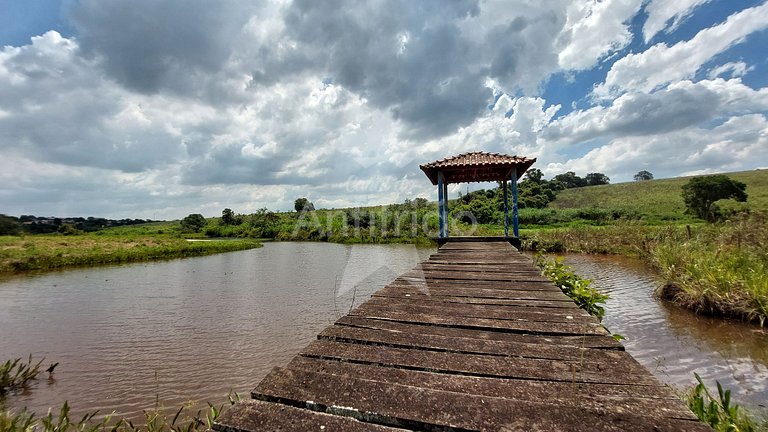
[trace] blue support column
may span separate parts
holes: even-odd
[[[449,231],[448,227],[449,223],[448,210],[448,204],[449,200],[447,183],[444,181],[443,185],[444,191],[443,190],[444,202],[443,210],[444,232],[444,238],[449,238]]]
[[[509,236],[509,228],[508,201],[507,180],[503,180],[502,184],[503,192],[503,198],[504,220],[504,236],[507,237]]]
[[[439,227],[439,238],[445,238],[444,229],[444,214],[443,209],[445,204],[444,187],[444,178],[442,172],[438,172],[438,182],[437,186],[438,190],[438,205]]]
[[[519,232],[518,209],[518,197],[517,180],[517,176],[516,169],[513,169],[511,179],[513,202],[512,208],[513,210],[513,229],[514,237],[519,238]]]

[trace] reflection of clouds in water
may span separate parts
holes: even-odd
[[[638,261],[617,257],[589,256],[574,255],[566,257],[566,263],[574,268],[575,272],[583,277],[591,278],[600,290],[611,295],[606,305],[605,327],[627,338],[623,343],[628,352],[663,381],[680,388],[691,387],[694,382],[693,372],[697,372],[709,386],[715,387],[715,380],[719,381],[734,394],[736,402],[752,406],[765,405],[768,398],[768,331],[743,323],[701,316],[653,298],[652,293],[658,282],[655,274]]]
[[[412,245],[406,245],[390,246],[401,248],[399,259],[395,260],[392,254],[384,252],[380,247],[372,247],[368,245],[351,245],[348,250],[346,262],[342,275],[337,280],[337,296],[342,296],[354,290],[369,295],[376,289],[381,288],[405,272],[414,268],[431,250],[419,249]]]

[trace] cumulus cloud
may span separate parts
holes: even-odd
[[[696,83],[686,80],[675,83],[662,90],[652,93],[633,92],[624,94],[616,99],[608,107],[598,106],[585,110],[574,111],[568,115],[553,122],[542,135],[545,139],[557,142],[576,143],[602,137],[655,135],[682,129],[731,114],[747,114],[768,110],[768,88],[754,90],[744,85],[739,79],[725,80],[719,78],[714,80],[703,80]]]
[[[764,160],[768,155],[768,120],[763,114],[751,114],[743,116],[735,116],[714,128],[696,127],[658,134],[651,137],[620,137],[590,151],[583,156],[569,160],[563,163],[552,163],[547,168],[547,173],[557,173],[572,170],[579,172],[596,171],[606,173],[613,179],[628,181],[632,175],[640,170],[647,169],[659,178],[695,173],[704,170],[711,172],[724,172],[750,169],[754,160]]]
[[[215,85],[210,78],[222,78],[219,74],[226,69],[228,59],[239,45],[243,29],[249,18],[258,8],[259,2],[232,0],[217,1],[215,7],[205,0],[171,0],[160,2],[149,0],[121,0],[106,2],[95,0],[82,0],[74,3],[68,12],[78,32],[78,40],[83,54],[96,59],[110,77],[116,80],[128,89],[148,94],[169,90],[186,94],[193,94],[208,85]]]
[[[656,44],[644,52],[636,54],[629,54],[615,62],[608,73],[605,82],[594,88],[594,95],[603,98],[609,98],[613,95],[626,91],[640,91],[647,92],[671,82],[691,77],[707,62],[714,56],[743,41],[746,36],[753,32],[768,28],[768,2],[758,6],[744,10],[729,17],[724,23],[702,30],[690,40],[677,43],[671,47],[663,43]]]
[[[417,196],[433,197],[434,191],[417,165],[468,150],[481,150],[540,157],[541,166],[599,172],[611,158],[626,161],[626,168],[640,160],[652,160],[666,142],[680,146],[681,170],[704,169],[719,156],[738,167],[741,153],[751,150],[765,160],[763,151],[748,146],[765,145],[766,89],[750,88],[738,78],[755,66],[749,59],[723,59],[713,68],[711,59],[765,25],[765,5],[745,10],[677,45],[659,44],[645,52],[618,58],[596,93],[601,104],[559,115],[562,106],[542,97],[551,74],[581,71],[588,76],[599,61],[609,65],[635,38],[631,24],[643,6],[641,0],[588,1],[564,6],[560,0],[494,0],[362,2],[351,8],[347,2],[224,0],[213,7],[207,1],[82,1],[65,3],[75,34],[66,38],[53,31],[34,37],[29,45],[0,49],[0,199],[5,213],[90,214],[117,217],[181,217],[192,212],[216,216],[225,206],[244,213],[262,207],[290,209],[296,196],[307,196],[319,206],[334,207],[389,203]],[[671,29],[702,2],[661,10],[662,2],[651,1],[645,9]],[[710,67],[708,80],[691,80],[703,64]],[[614,179],[616,169],[604,169]],[[736,156],[723,156],[731,148]]]
[[[563,46],[559,54],[559,64],[561,68],[568,70],[579,70],[591,68],[597,61],[609,54],[625,47],[631,42],[632,35],[628,27],[628,22],[639,10],[642,4],[642,0],[610,0],[602,1],[574,2],[568,6],[567,22],[563,29],[558,41]]]
[[[663,0],[651,0],[645,7],[648,16],[643,27],[643,37],[646,44],[659,32],[663,30],[667,32],[671,32],[677,29],[697,7],[712,0],[677,0],[673,1]]]

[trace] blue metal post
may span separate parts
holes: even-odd
[[[444,180],[442,172],[438,172],[438,182],[437,186],[438,190],[438,204],[439,226],[439,238],[445,238],[443,227],[444,223],[444,215],[443,211],[445,198],[444,195]]]
[[[504,233],[505,237],[509,237],[509,226],[508,203],[508,197],[507,184],[507,180],[503,180],[502,184],[503,192],[503,197],[504,219]]]
[[[444,180],[443,186],[444,190],[443,194],[444,198],[443,214],[444,228],[444,236],[445,238],[449,237],[449,231],[448,227],[449,223],[448,212],[448,203],[449,201],[448,188],[447,184]]]
[[[513,232],[515,237],[519,239],[519,232],[518,209],[518,197],[517,180],[517,176],[516,169],[513,169],[511,179],[512,186],[513,210]]]

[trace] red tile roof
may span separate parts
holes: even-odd
[[[513,169],[517,174],[518,179],[537,159],[484,152],[469,152],[425,164],[420,166],[432,183],[437,184],[438,172],[442,172],[447,183],[490,181],[500,181],[510,179]]]

